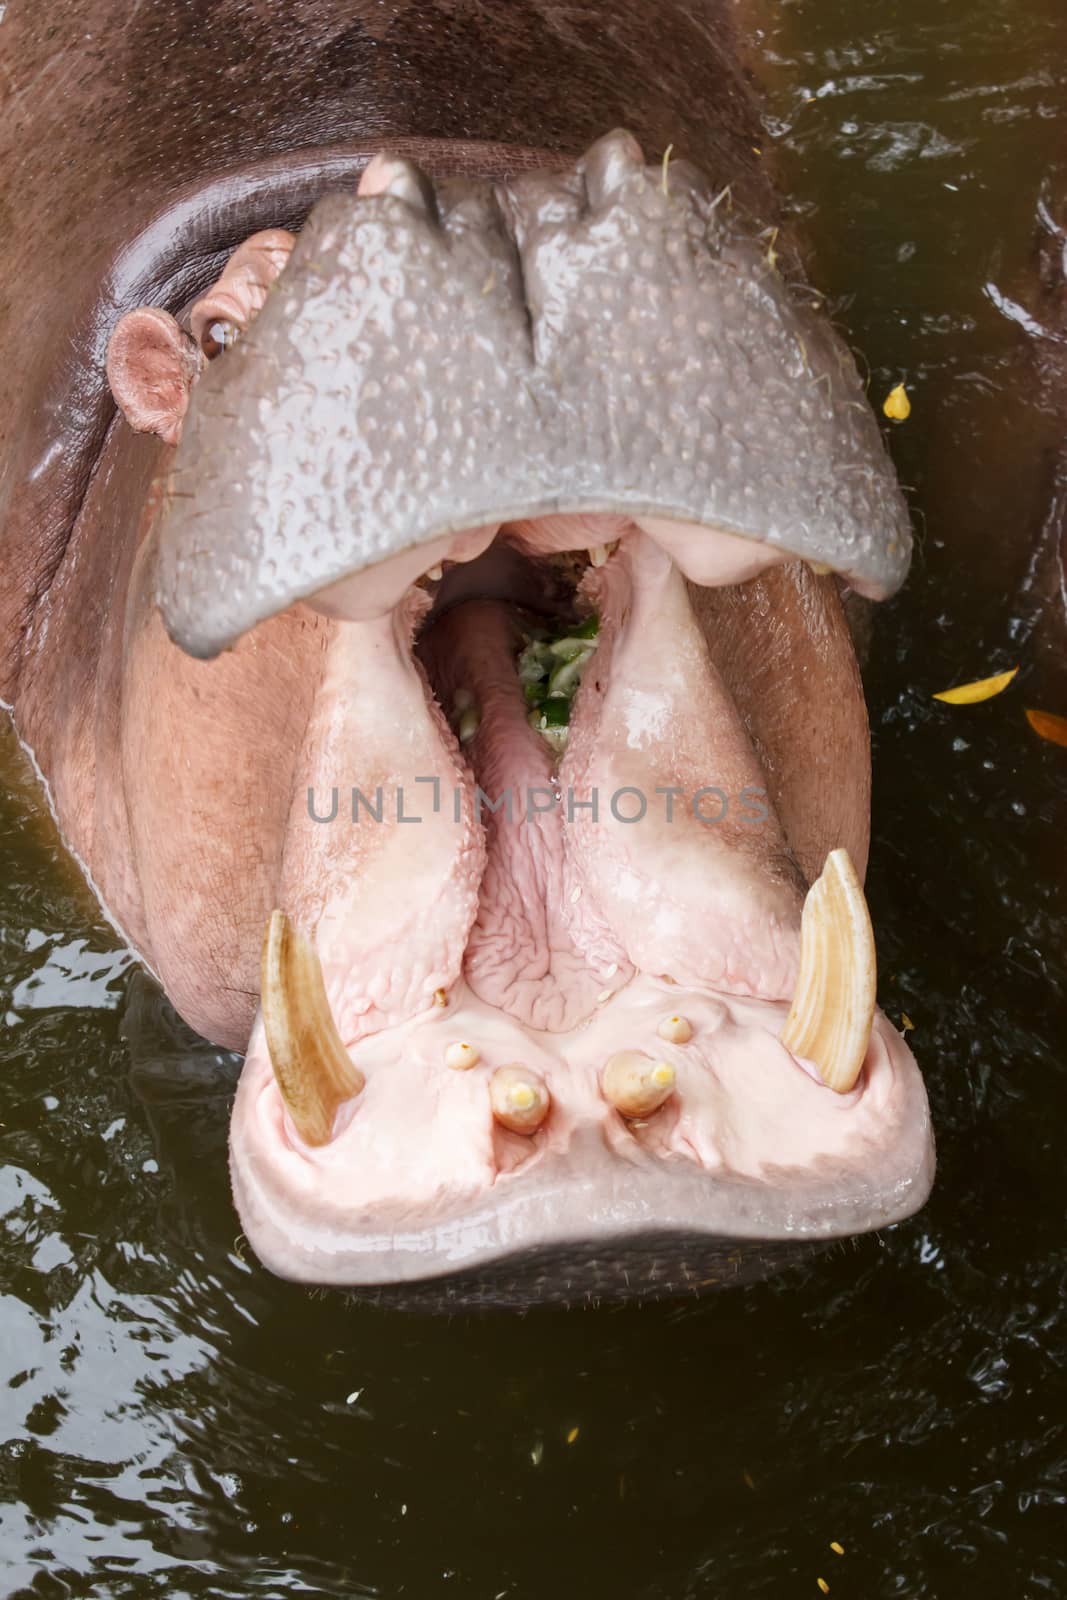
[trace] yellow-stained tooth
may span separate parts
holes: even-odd
[[[551,1101],[549,1091],[539,1075],[518,1064],[498,1068],[493,1074],[489,1086],[490,1102],[494,1118],[508,1129],[519,1134],[530,1135],[538,1129],[547,1115]]]
[[[675,1069],[669,1062],[655,1060],[639,1051],[622,1051],[609,1058],[602,1075],[602,1088],[605,1098],[624,1116],[633,1118],[649,1115],[663,1105],[675,1089],[676,1078]]]
[[[663,1018],[656,1029],[659,1037],[670,1043],[679,1044],[687,1043],[691,1040],[693,1031],[690,1023],[687,1018],[676,1014]]]
[[[481,720],[481,713],[470,690],[462,687],[455,691],[453,698],[454,723],[460,743],[466,745],[478,730]]]
[[[457,726],[457,736],[460,743],[464,745],[472,739],[479,730],[481,719],[480,711],[474,706],[463,711]]]
[[[321,1145],[329,1142],[337,1106],[360,1093],[365,1081],[343,1045],[329,1007],[319,959],[313,944],[293,928],[283,911],[273,911],[264,938],[261,968],[261,1008],[271,1061],[278,1086],[297,1130],[308,1144]]]
[[[875,1008],[876,984],[876,954],[872,927],[863,891],[846,849],[830,852],[822,873],[809,890],[802,913],[800,964],[796,990],[780,1041],[788,1050],[816,1065],[826,1085],[840,1094],[853,1089],[868,1049]]]

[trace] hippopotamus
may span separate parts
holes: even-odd
[[[19,377],[2,390],[0,691],[38,768],[61,833],[115,925],[193,1029],[245,1056],[229,1128],[233,1198],[251,1248],[277,1274],[403,1304],[508,1305],[674,1294],[763,1274],[833,1239],[886,1226],[921,1207],[933,1179],[933,1147],[923,1081],[904,1039],[875,1005],[876,952],[862,885],[868,851],[870,762],[865,700],[843,600],[890,596],[906,577],[911,543],[906,508],[854,363],[780,227],[737,8],[723,3],[516,0],[504,8],[452,0],[155,1],[115,20],[103,0],[9,1],[0,28],[9,93],[0,117],[5,193],[0,328]]]

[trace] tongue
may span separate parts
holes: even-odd
[[[527,1026],[553,1031],[571,1030],[638,969],[692,986],[778,999],[788,997],[795,981],[803,884],[766,794],[762,769],[734,705],[712,665],[677,568],[652,539],[632,528],[607,566],[588,574],[588,595],[601,615],[600,643],[582,678],[563,764],[530,726],[515,663],[522,640],[516,609],[498,600],[457,605],[427,631],[419,651],[442,705],[463,728],[487,842],[487,863],[463,969],[474,994]]]
[[[591,1013],[606,983],[623,981],[623,951],[573,895],[577,885],[573,864],[564,848],[564,827],[553,755],[541,737],[530,728],[516,673],[516,655],[522,643],[515,610],[504,603],[484,601],[457,606],[429,630],[421,651],[431,680],[445,708],[465,707],[480,720],[466,747],[477,787],[476,803],[486,827],[487,859],[477,915],[466,951],[465,976],[476,996],[529,1026],[553,1032],[570,1030]]]
[[[522,643],[518,610],[507,600],[475,600],[456,606],[424,631],[415,660],[409,646],[416,611],[428,602],[412,597],[392,617],[335,625],[297,779],[278,902],[298,926],[314,933],[329,1001],[344,1045],[443,1005],[462,974],[477,998],[528,1028],[554,1033],[577,1027],[638,970],[697,988],[782,1000],[794,989],[803,885],[764,789],[763,772],[731,698],[715,672],[677,567],[647,535],[631,527],[606,565],[591,569],[584,583],[601,620],[598,646],[584,669],[562,763],[530,724],[515,661]]]

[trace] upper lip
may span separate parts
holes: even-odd
[[[328,196],[312,212],[277,289],[240,344],[201,378],[170,477],[175,491],[159,531],[159,601],[170,634],[193,655],[212,655],[259,620],[345,576],[466,527],[578,509],[671,518],[723,529],[835,567],[866,592],[883,596],[902,582],[911,549],[907,513],[849,355],[826,324],[778,278],[759,240],[726,223],[693,169],[673,168],[671,197],[663,197],[625,134],[600,140],[579,164],[586,195],[549,179],[515,181],[495,204],[437,215],[413,202],[411,186],[369,197]],[[650,264],[630,263],[625,316],[605,318],[583,282],[607,280],[637,219]],[[712,242],[688,277],[676,266],[696,218]],[[648,386],[650,350],[661,364],[662,406]],[[675,284],[679,296],[659,320],[660,284]],[[298,349],[307,380],[294,388],[290,357]],[[213,538],[205,543],[201,509],[210,500]],[[239,439],[225,425],[236,413],[245,419]],[[316,441],[315,448],[293,451],[294,436]]]

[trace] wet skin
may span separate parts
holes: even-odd
[[[647,167],[634,141],[619,135],[572,165],[584,141],[518,100],[514,124],[430,143],[397,102],[388,139],[227,179],[136,234],[125,261],[142,259],[183,218],[171,284],[153,261],[146,296],[122,262],[112,272],[121,308],[144,297],[154,310],[121,323],[111,302],[76,319],[82,366],[38,366],[85,428],[58,443],[23,429],[10,473],[7,692],[50,786],[60,823],[112,913],[197,1029],[250,1052],[232,1131],[234,1189],[252,1242],[278,1270],[322,1282],[432,1284],[433,1295],[507,1300],[670,1289],[745,1241],[757,1271],[785,1238],[818,1240],[904,1216],[924,1199],[932,1170],[924,1096],[906,1048],[882,1019],[852,1096],[834,1097],[776,1042],[797,974],[800,904],[830,851],[846,846],[862,873],[867,845],[866,720],[835,581],[789,558],[806,555],[876,596],[894,588],[906,565],[906,522],[850,364],[805,294],[784,283],[763,225],[773,212],[747,154],[756,135],[725,23],[691,41],[679,15],[670,70],[636,47],[594,77],[606,113],[612,71],[641,78],[636,130],[657,154],[665,105],[694,97],[671,78],[690,44],[724,89],[683,150],[700,166]],[[603,615],[595,688],[583,684],[559,781],[591,787],[766,787],[769,815],[758,836],[689,824],[687,837],[539,821],[535,846],[474,814],[474,780],[551,781],[552,762],[525,720],[513,663],[521,617],[572,620],[591,604]],[[310,1140],[280,1096],[256,1007],[261,929],[277,905],[316,943],[332,1017],[368,1088],[339,1097],[330,1139]],[[372,836],[314,824],[303,796],[351,780],[368,792],[430,775],[461,792],[460,825]],[[622,1117],[602,1096],[604,1062],[636,1039],[659,1055],[657,1021],[674,1009],[694,1022],[693,1049],[670,1054],[678,1092],[647,1120]],[[549,1089],[553,1110],[532,1138],[494,1119],[485,1071],[518,1059]],[[293,241],[282,232],[217,277],[220,240],[301,221],[309,200],[335,189]],[[439,712],[472,685],[488,715],[464,748]],[[450,1073],[440,1059],[454,1032],[481,1040],[481,1071]],[[342,145],[362,132],[331,118],[328,78],[310,124]],[[129,420],[110,421],[98,358],[112,332],[111,382]],[[280,72],[307,70],[315,29],[288,42]],[[382,142],[443,178],[436,191],[405,161],[366,162]],[[209,363],[206,352],[226,311],[243,337]],[[520,51],[544,30],[534,11],[497,48]],[[30,226],[8,248],[24,272],[43,245]],[[651,732],[635,734],[634,695],[652,693]],[[577,554],[578,597],[561,584],[559,556]],[[205,177],[230,164],[193,143]],[[412,582],[449,560],[442,579],[411,593]],[[146,112],[130,161],[151,150]],[[413,370],[438,338],[443,363]],[[589,318],[593,287],[609,313]],[[678,252],[697,266],[670,277]],[[585,569],[587,547],[613,553]],[[619,419],[638,418],[618,449]]]

